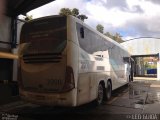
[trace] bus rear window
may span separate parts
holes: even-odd
[[[57,53],[62,52],[65,47],[67,38],[66,18],[67,17],[58,16],[54,16],[52,17],[48,17],[35,20],[32,21],[25,24],[24,25],[22,29],[20,41],[21,45],[23,43],[29,43],[29,46],[27,50],[27,54],[31,54],[46,53]]]

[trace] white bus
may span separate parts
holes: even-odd
[[[130,54],[120,45],[111,39],[107,37],[95,30],[90,27],[80,20],[72,16],[60,16],[52,16],[36,19],[28,22],[23,25],[21,33],[20,41],[20,45],[19,70],[19,86],[20,94],[21,98],[27,101],[38,104],[42,105],[57,106],[77,106],[94,101],[98,104],[101,104],[104,99],[110,99],[112,90],[113,90],[129,82]]]

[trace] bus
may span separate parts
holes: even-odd
[[[36,19],[28,22],[24,24],[21,31],[19,52],[18,77],[19,85],[19,89],[20,95],[22,99],[33,103],[41,105],[58,106],[68,106],[73,107],[78,106],[94,101],[98,106],[105,100],[110,99],[112,91],[129,82],[130,74],[130,55],[121,45],[88,26],[82,21],[72,16],[61,16],[57,15],[55,16],[49,16]]]

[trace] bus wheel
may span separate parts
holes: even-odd
[[[106,100],[109,100],[111,98],[112,90],[112,86],[110,81],[107,82],[106,95]]]
[[[104,96],[104,89],[102,85],[103,84],[99,84],[98,89],[98,95],[96,101],[97,106],[98,105],[102,104]]]
[[[132,80],[130,74],[129,76],[129,82],[130,82],[134,81]]]

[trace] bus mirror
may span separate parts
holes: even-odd
[[[84,28],[82,26],[80,29],[80,34],[81,38],[84,38]]]

